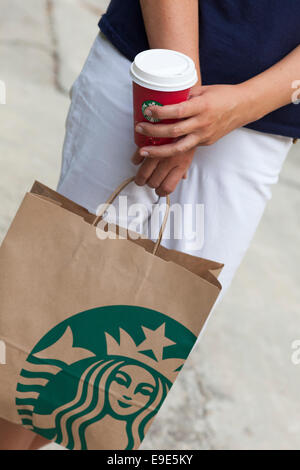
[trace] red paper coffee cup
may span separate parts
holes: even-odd
[[[198,80],[196,68],[193,60],[184,54],[175,51],[164,49],[152,49],[143,52],[137,55],[131,67],[131,74],[133,82],[134,129],[139,122],[147,122],[158,123],[154,119],[145,115],[145,112],[148,107],[154,105],[161,106],[179,103],[188,100],[191,88],[196,84]],[[147,137],[135,132],[135,142],[138,147],[150,145],[161,145],[173,142],[176,139],[170,138]],[[169,123],[176,122],[176,120],[165,120],[160,122]]]

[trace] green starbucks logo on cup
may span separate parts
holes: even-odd
[[[56,326],[40,340],[27,359],[24,367],[21,372],[17,390],[16,404],[23,426],[70,449],[83,450],[97,448],[97,437],[105,448],[113,448],[117,444],[128,450],[139,447],[152,420],[158,411],[191,349],[196,338],[188,329],[173,319],[159,312],[135,306],[124,306],[120,305],[96,308],[74,315]],[[111,438],[114,434],[118,436],[117,443]]]
[[[145,115],[145,112],[148,107],[155,106],[163,106],[162,104],[156,101],[152,100],[146,100],[142,105],[142,111],[144,118],[153,123],[158,122],[160,122],[160,120],[149,116]]]

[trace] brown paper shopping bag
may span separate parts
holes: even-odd
[[[187,255],[159,246],[162,230],[157,244],[147,240],[97,238],[95,226],[99,219],[79,206],[36,182],[31,192],[26,195],[0,249],[0,342],[6,349],[6,365],[0,365],[0,417],[23,426],[70,449],[134,449],[138,448],[186,359],[221,289],[217,276],[222,268],[221,264]],[[128,181],[115,192],[114,198]]]

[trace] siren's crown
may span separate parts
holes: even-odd
[[[137,345],[130,335],[120,327],[120,342],[118,343],[111,335],[106,332],[105,333],[107,348],[107,354],[130,358],[147,365],[154,369],[167,378],[173,383],[178,373],[179,367],[183,365],[185,359],[173,358],[163,359],[163,352],[165,347],[175,344],[174,342],[165,336],[165,322],[155,330],[152,330],[143,326],[142,327],[145,336],[145,340],[141,343]],[[150,357],[144,353],[149,350],[153,352],[154,358]]]

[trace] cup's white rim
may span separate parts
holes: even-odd
[[[197,71],[196,73],[195,71],[195,76],[193,80],[181,85],[182,86],[171,86],[159,84],[155,84],[153,81],[151,84],[141,80],[137,78],[134,74],[132,70],[132,65],[131,68],[131,72],[130,74],[133,81],[135,83],[144,88],[157,91],[170,92],[181,91],[186,90],[193,87],[198,81]]]

